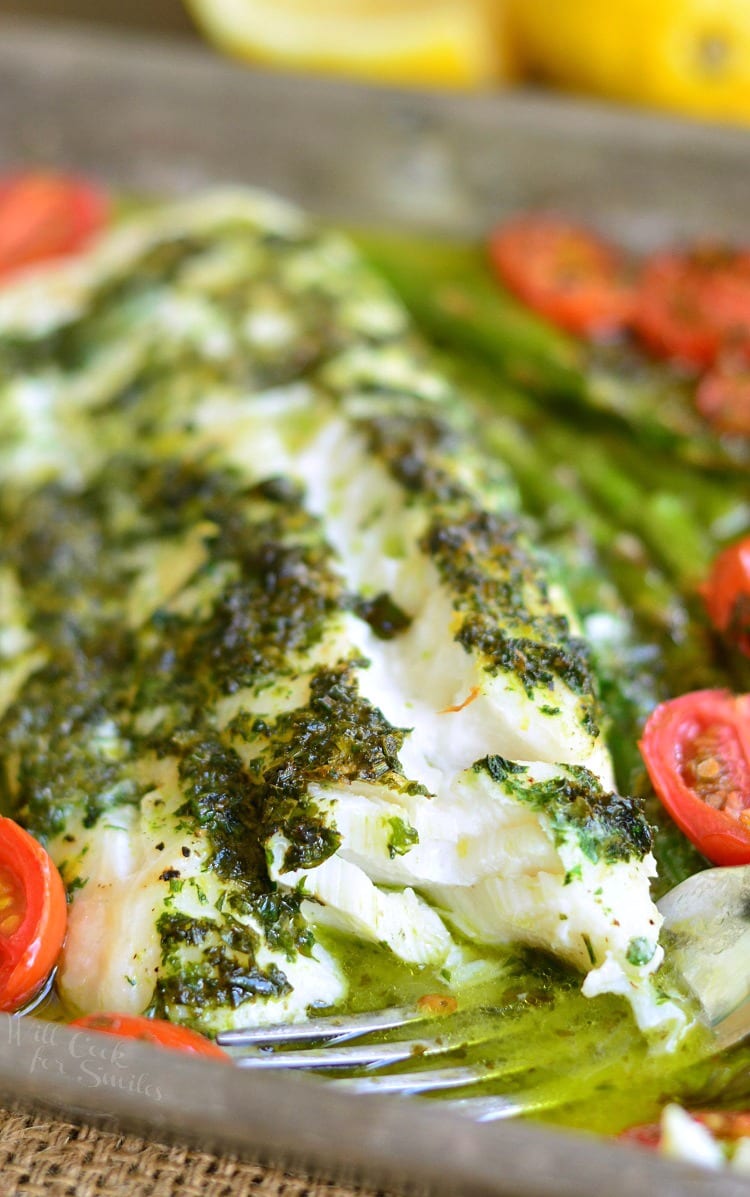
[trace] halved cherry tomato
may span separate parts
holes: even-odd
[[[0,1011],[11,1012],[18,1010],[30,1000],[45,982],[55,965],[65,937],[67,914],[64,886],[56,867],[42,846],[18,824],[7,818],[0,818]]]
[[[742,1138],[750,1138],[750,1111],[707,1111],[690,1111],[691,1116],[701,1122],[716,1138],[729,1141],[733,1141]]]
[[[709,297],[714,321],[722,330],[723,342],[729,351],[736,350],[738,354],[750,360],[750,250],[723,246],[708,246],[694,255],[703,271],[709,276]]]
[[[746,537],[724,549],[714,560],[709,577],[700,589],[712,624],[745,654],[750,655],[750,537]]]
[[[649,349],[657,355],[697,369],[712,366],[723,352],[729,350],[743,356],[750,355],[750,252],[719,247],[699,247],[685,251],[675,251],[654,254],[645,264],[637,298],[634,324],[637,333]]]
[[[0,177],[0,277],[7,277],[35,263],[76,253],[86,245],[107,221],[109,206],[104,192],[90,183],[75,177],[40,171]]]
[[[82,1017],[72,1022],[70,1026],[121,1038],[135,1039],[166,1049],[231,1062],[229,1055],[208,1038],[196,1032],[160,1019],[152,1019],[144,1016],[124,1015],[108,1013],[97,1013]]]
[[[750,695],[737,697],[720,690],[705,690],[690,693],[660,705],[649,717],[639,746],[654,788],[665,808],[694,845],[713,863],[719,865],[750,864]]]
[[[610,334],[623,328],[630,320],[633,313],[634,295],[624,258],[619,251],[594,234],[571,223],[543,216],[524,216],[498,227],[490,237],[489,250],[492,263],[502,282],[531,308],[559,326],[575,334],[591,337]]]
[[[746,364],[737,359],[721,361],[700,380],[696,393],[696,408],[718,433],[737,436],[750,436],[750,364]]]
[[[657,1150],[661,1144],[662,1131],[660,1123],[651,1123],[631,1127],[620,1133],[617,1137],[620,1141],[634,1143],[652,1150]]]
[[[750,1138],[750,1111],[733,1111],[687,1110],[689,1116],[707,1128],[715,1138],[723,1141],[732,1142],[742,1138]],[[617,1136],[621,1141],[632,1142],[651,1149],[657,1149],[661,1146],[662,1130],[660,1123],[639,1125],[628,1129]]]

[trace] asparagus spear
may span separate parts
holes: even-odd
[[[556,404],[596,412],[625,423],[653,446],[668,448],[688,461],[704,465],[746,467],[750,460],[748,438],[719,438],[711,433],[693,407],[691,380],[623,344],[593,347],[569,337],[523,307],[495,281],[478,247],[359,232],[354,235],[364,252],[396,288],[411,311],[433,338],[454,349],[471,352],[513,382]]]

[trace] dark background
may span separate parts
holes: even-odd
[[[197,36],[190,17],[180,0],[0,0],[0,16],[11,14],[32,17],[53,17],[57,19],[74,19],[124,27],[167,31],[193,38]]]

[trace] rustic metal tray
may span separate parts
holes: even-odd
[[[274,189],[326,217],[352,224],[391,226],[461,236],[476,234],[505,211],[539,204],[575,212],[636,245],[705,231],[746,237],[750,198],[750,134],[735,130],[642,117],[611,108],[529,95],[464,97],[390,91],[239,69],[201,52],[163,42],[0,20],[0,169],[30,163],[59,164],[90,173],[131,192],[183,193],[218,181],[243,181]],[[657,1190],[662,1197],[741,1197],[750,1191],[747,1181],[671,1163],[619,1145],[518,1122],[479,1126],[439,1108],[399,1099],[345,1096],[311,1079],[248,1074],[216,1064],[159,1054],[137,1043],[121,1045],[56,1025],[0,1016],[0,1101],[45,1109],[112,1127],[306,1168],[331,1177],[385,1183],[407,1192],[495,1197],[635,1197]]]

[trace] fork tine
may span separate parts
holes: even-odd
[[[350,1068],[371,1065],[384,1066],[402,1062],[414,1058],[422,1058],[445,1052],[446,1048],[435,1043],[411,1040],[392,1044],[326,1046],[310,1050],[293,1050],[276,1052],[261,1048],[236,1060],[237,1066],[254,1069],[325,1069],[345,1066]]]
[[[461,1088],[475,1084],[486,1079],[488,1074],[486,1068],[481,1066],[457,1066],[444,1069],[434,1069],[421,1072],[394,1074],[352,1078],[334,1079],[329,1083],[356,1093],[397,1094],[416,1094]]]
[[[436,1016],[413,1006],[403,1006],[351,1015],[326,1015],[298,1024],[281,1023],[266,1026],[225,1031],[217,1035],[217,1043],[223,1047],[242,1047],[258,1045],[291,1043],[330,1037],[334,1037],[337,1041],[374,1032],[395,1029],[414,1022],[425,1021]]]
[[[452,1099],[441,1103],[441,1109],[449,1109],[469,1117],[475,1122],[490,1122],[515,1117],[527,1112],[529,1108],[526,1092],[522,1091],[518,1096],[498,1095]]]
[[[506,1084],[513,1078],[528,1072],[528,1064],[525,1060],[506,1061],[491,1064],[481,1062],[465,1065],[454,1065],[417,1072],[392,1074],[379,1074],[365,1077],[335,1078],[330,1083],[352,1087],[358,1092],[415,1094],[440,1091],[473,1086],[479,1083]],[[515,1113],[527,1108],[526,1094],[531,1090],[525,1090],[510,1097],[506,1094],[502,1095],[502,1102],[513,1101]],[[437,1056],[467,1045],[455,1041],[436,1048],[430,1055]],[[462,1101],[454,1100],[445,1104],[455,1106],[482,1101],[481,1098],[467,1098]],[[501,1116],[509,1116],[511,1111]]]

